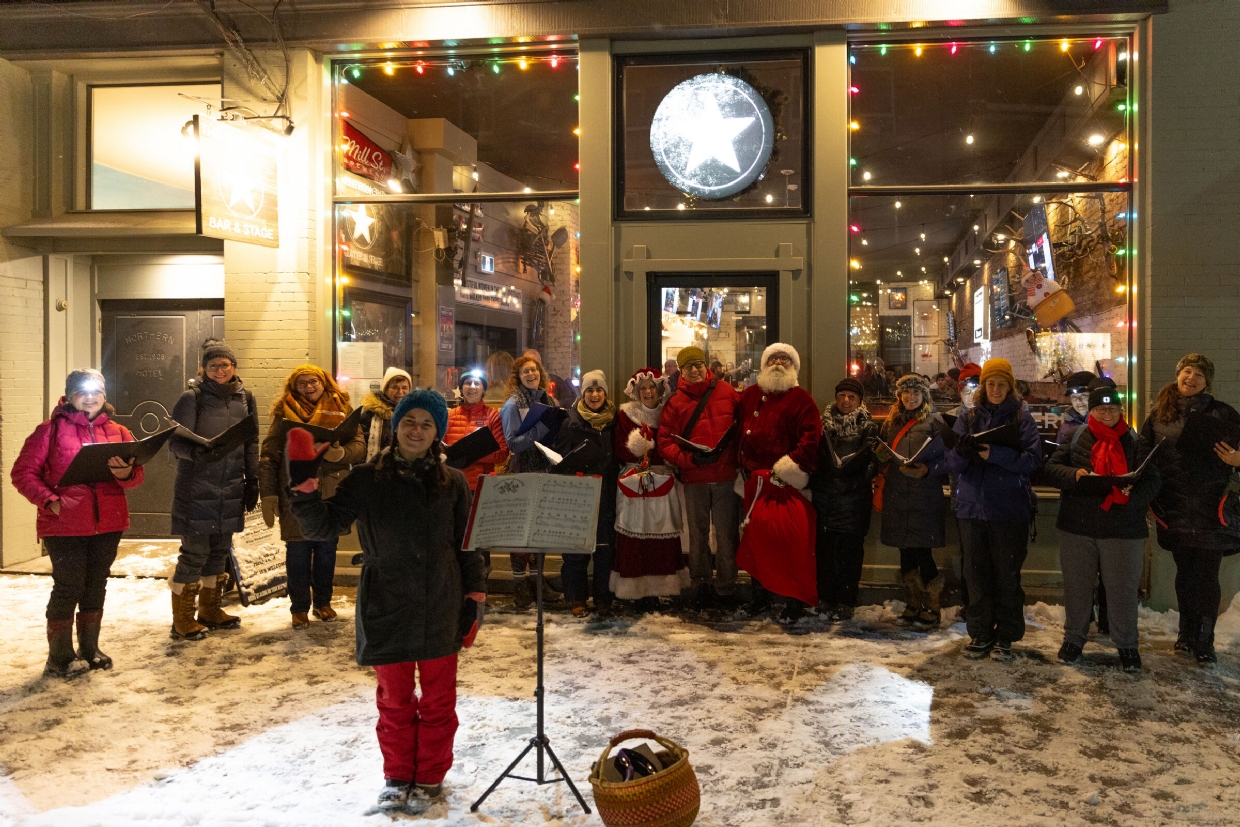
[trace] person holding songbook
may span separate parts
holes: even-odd
[[[872,512],[872,480],[878,469],[872,452],[879,429],[865,406],[863,384],[855,378],[846,377],[835,386],[835,401],[824,410],[817,468],[809,483],[817,513],[816,556],[820,615],[835,622],[850,619],[856,607],[864,555],[864,541],[870,527]]]
[[[293,370],[286,380],[283,391],[273,401],[270,409],[271,423],[261,448],[259,470],[262,513],[268,527],[274,526],[278,511],[281,537],[286,545],[286,561],[292,627],[302,632],[309,627],[309,611],[322,621],[334,622],[337,615],[331,604],[338,537],[309,539],[304,536],[289,503],[287,488],[287,471],[284,453],[288,431],[302,424],[331,429],[342,425],[352,412],[348,395],[327,372],[314,365],[304,364]],[[365,439],[359,426],[346,441],[329,443],[317,472],[324,494],[330,497],[351,466],[364,463],[366,454]],[[346,526],[340,533],[349,533]]]
[[[371,461],[392,442],[391,421],[395,405],[401,398],[412,390],[412,381],[408,372],[396,367],[388,367],[383,375],[378,393],[371,392],[364,397],[361,404],[360,427],[366,443],[366,462]]]
[[[689,544],[689,569],[692,589],[691,606],[696,611],[737,608],[737,569],[735,560],[739,539],[739,498],[734,489],[737,467],[735,435],[739,394],[723,377],[715,377],[706,367],[704,350],[695,346],[680,348],[674,363],[677,369],[671,395],[661,412],[655,441],[660,455],[676,472],[683,489]],[[710,543],[712,524],[715,532],[714,566]]]
[[[392,417],[395,441],[371,463],[359,465],[341,480],[332,497],[324,499],[316,467],[327,444],[315,444],[309,432],[293,428],[287,437],[288,475],[292,507],[306,537],[329,543],[356,522],[363,555],[356,611],[356,663],[374,668],[377,680],[378,735],[385,781],[377,802],[380,811],[400,811],[411,799],[427,803],[444,798],[442,782],[453,763],[454,736],[458,728],[456,688],[459,651],[473,643],[486,599],[486,580],[481,552],[462,550],[472,497],[463,473],[443,463],[441,436],[448,428],[447,402],[436,391],[421,389],[402,397]]]
[[[187,436],[175,434],[168,441],[169,450],[178,460],[171,516],[171,533],[182,537],[176,567],[169,580],[172,609],[171,637],[178,639],[201,640],[209,630],[239,628],[240,618],[222,611],[223,578],[234,534],[244,529],[245,514],[257,507],[259,496],[258,465],[258,410],[253,396],[236,373],[236,353],[223,341],[207,340],[202,350],[199,374],[174,405],[171,418],[191,434],[207,438],[216,437],[247,418],[253,421],[252,435],[241,444],[216,448],[199,444]]]
[[[507,470],[511,473],[531,473],[546,472],[550,467],[550,459],[536,446],[554,441],[553,426],[544,420],[526,424],[526,419],[532,410],[557,406],[548,392],[549,378],[540,361],[532,356],[523,355],[512,362],[512,369],[507,381],[507,399],[499,411],[505,442],[510,452]],[[517,609],[528,609],[533,603],[533,589],[528,576],[531,561],[528,554],[514,552],[510,557],[514,588],[514,603]]]
[[[613,597],[610,587],[615,539],[617,464],[615,457],[615,429],[616,405],[609,399],[608,386],[603,370],[594,370],[583,375],[581,381],[581,396],[571,408],[555,439],[554,450],[564,457],[587,442],[597,450],[593,452],[597,458],[583,473],[601,476],[603,494],[600,498],[593,563],[593,591],[595,612],[603,616],[611,612]],[[564,599],[569,603],[574,617],[584,617],[588,612],[587,603],[590,587],[587,575],[591,554],[565,553],[560,576],[564,587]]]
[[[508,457],[508,451],[499,412],[486,405],[483,400],[488,388],[488,381],[484,372],[476,369],[462,373],[457,386],[462,403],[449,411],[447,430],[443,441],[445,446],[450,446],[482,428],[487,428],[491,433],[498,447],[495,451],[483,456],[461,469],[471,490],[475,489],[478,477],[490,473]]]
[[[11,480],[18,492],[38,508],[36,529],[51,558],[53,583],[46,614],[49,656],[45,666],[45,675],[70,678],[90,669],[110,669],[113,661],[98,647],[108,575],[123,532],[130,526],[125,491],[143,483],[143,468],[116,456],[107,461],[112,478],[101,482],[60,487],[58,483],[83,445],[102,442],[132,442],[130,430],[112,420],[114,409],[106,401],[104,376],[93,369],[78,369],[68,375],[64,392],[49,420],[39,424],[25,442],[11,469]],[[76,653],[72,642],[75,609],[79,644]]]
[[[1106,605],[1111,638],[1118,650],[1121,667],[1128,673],[1142,669],[1138,648],[1138,589],[1143,569],[1145,540],[1148,536],[1147,511],[1161,482],[1155,462],[1144,464],[1153,446],[1139,437],[1124,419],[1122,403],[1112,379],[1093,379],[1089,394],[1087,421],[1068,434],[1046,464],[1046,476],[1062,492],[1056,525],[1064,584],[1065,625],[1063,642],[1057,657],[1066,664],[1080,660],[1090,624],[1095,583],[1099,573],[1109,596]]]
[[[956,507],[969,601],[965,617],[971,640],[963,652],[968,659],[993,658],[1000,661],[1013,660],[1012,644],[1024,637],[1023,592],[1019,577],[1027,552],[1029,526],[1035,515],[1035,501],[1029,477],[1042,465],[1041,439],[1035,422],[1018,394],[1010,363],[1004,358],[991,358],[982,365],[977,405],[957,418],[952,430],[953,445],[947,456],[948,468],[958,476]]]
[[[1205,355],[1195,353],[1184,356],[1177,365],[1175,381],[1161,389],[1140,434],[1150,443],[1163,442],[1155,458],[1163,482],[1152,504],[1159,544],[1172,553],[1176,566],[1175,590],[1181,619],[1175,652],[1194,657],[1203,667],[1216,662],[1214,631],[1221,600],[1220,571],[1222,558],[1240,551],[1240,520],[1226,521],[1222,503],[1230,482],[1240,477],[1240,412],[1212,396],[1215,365]]]
[[[945,502],[942,488],[946,472],[945,449],[933,426],[933,405],[929,383],[917,374],[909,374],[896,381],[897,402],[882,425],[875,455],[882,468],[875,499],[882,512],[881,540],[884,545],[898,548],[900,553],[900,578],[905,590],[905,608],[896,622],[922,630],[937,628],[941,617],[941,597],[944,580],[933,557],[932,549],[945,546]]]
[[[689,571],[682,561],[680,500],[672,470],[660,454],[657,443],[660,416],[668,396],[661,372],[657,367],[644,367],[633,373],[624,390],[630,401],[620,406],[615,431],[615,453],[623,468],[616,491],[616,516],[615,553],[610,582],[611,591],[619,598],[638,601],[641,608],[657,610],[662,596],[677,596],[690,585]]]

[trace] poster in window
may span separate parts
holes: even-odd
[[[381,347],[381,364],[377,371],[370,367],[373,359],[366,359],[367,369],[361,372],[341,371],[353,378],[379,378],[389,366],[409,370],[412,366],[412,305],[410,297],[348,287],[343,291],[339,339],[341,347],[337,360],[343,360],[345,343],[368,343]],[[369,354],[373,352],[369,347],[354,351]]]
[[[891,288],[888,292],[888,310],[905,310],[908,306],[907,288]]]
[[[397,205],[371,204],[358,203],[339,207],[337,214],[338,247],[342,263],[348,267],[372,272],[402,280],[409,274],[407,212]]]
[[[455,330],[454,307],[440,306],[438,320],[439,342],[439,351],[444,352],[453,352],[455,345]]]
[[[980,343],[986,340],[986,288],[983,286],[976,289],[973,296],[973,337],[974,343]]]

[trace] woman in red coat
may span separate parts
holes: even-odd
[[[682,558],[680,501],[673,472],[663,459],[656,443],[660,416],[667,398],[666,385],[660,371],[652,366],[636,371],[624,390],[631,400],[620,407],[615,432],[615,453],[622,466],[617,490],[615,555],[609,586],[618,598],[638,601],[642,609],[657,610],[660,596],[677,596],[690,585],[689,572]]]
[[[88,669],[111,669],[113,660],[99,650],[98,643],[108,575],[123,531],[130,527],[125,490],[141,484],[144,470],[116,457],[108,462],[114,479],[105,482],[59,487],[58,483],[84,443],[134,441],[129,431],[109,418],[115,411],[106,401],[104,377],[96,370],[75,370],[67,377],[65,392],[49,421],[41,423],[26,441],[11,471],[11,480],[20,493],[38,507],[37,532],[46,547],[53,566],[53,588],[46,612],[49,655],[44,674],[70,678]],[[79,650],[73,649],[73,620],[76,608]]]
[[[504,462],[508,455],[502,424],[498,411],[485,404],[483,399],[489,384],[484,372],[478,369],[463,373],[457,386],[462,400],[461,404],[449,411],[447,431],[443,442],[445,446],[451,445],[482,427],[488,427],[500,449],[461,469],[472,492],[480,476],[493,472],[496,466]]]

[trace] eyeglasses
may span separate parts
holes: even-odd
[[[298,390],[309,390],[321,385],[320,381],[316,378],[310,378],[312,379],[301,380],[297,381],[294,386]]]
[[[686,364],[682,368],[683,371],[695,370],[702,370],[706,367],[704,361],[695,361]]]
[[[784,353],[774,353],[767,360],[768,364],[775,362],[790,365],[793,363],[791,357]]]
[[[229,369],[233,367],[233,363],[226,360],[225,362],[213,363],[208,364],[205,369],[209,372],[220,372]]]

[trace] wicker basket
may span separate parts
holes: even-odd
[[[606,827],[689,827],[695,820],[700,808],[700,790],[696,776],[689,762],[689,750],[648,730],[628,730],[612,738],[593,768],[589,779],[599,814]],[[612,749],[630,739],[646,739],[654,741],[665,749],[655,754],[668,768],[652,775],[625,782],[603,781],[603,769]]]

